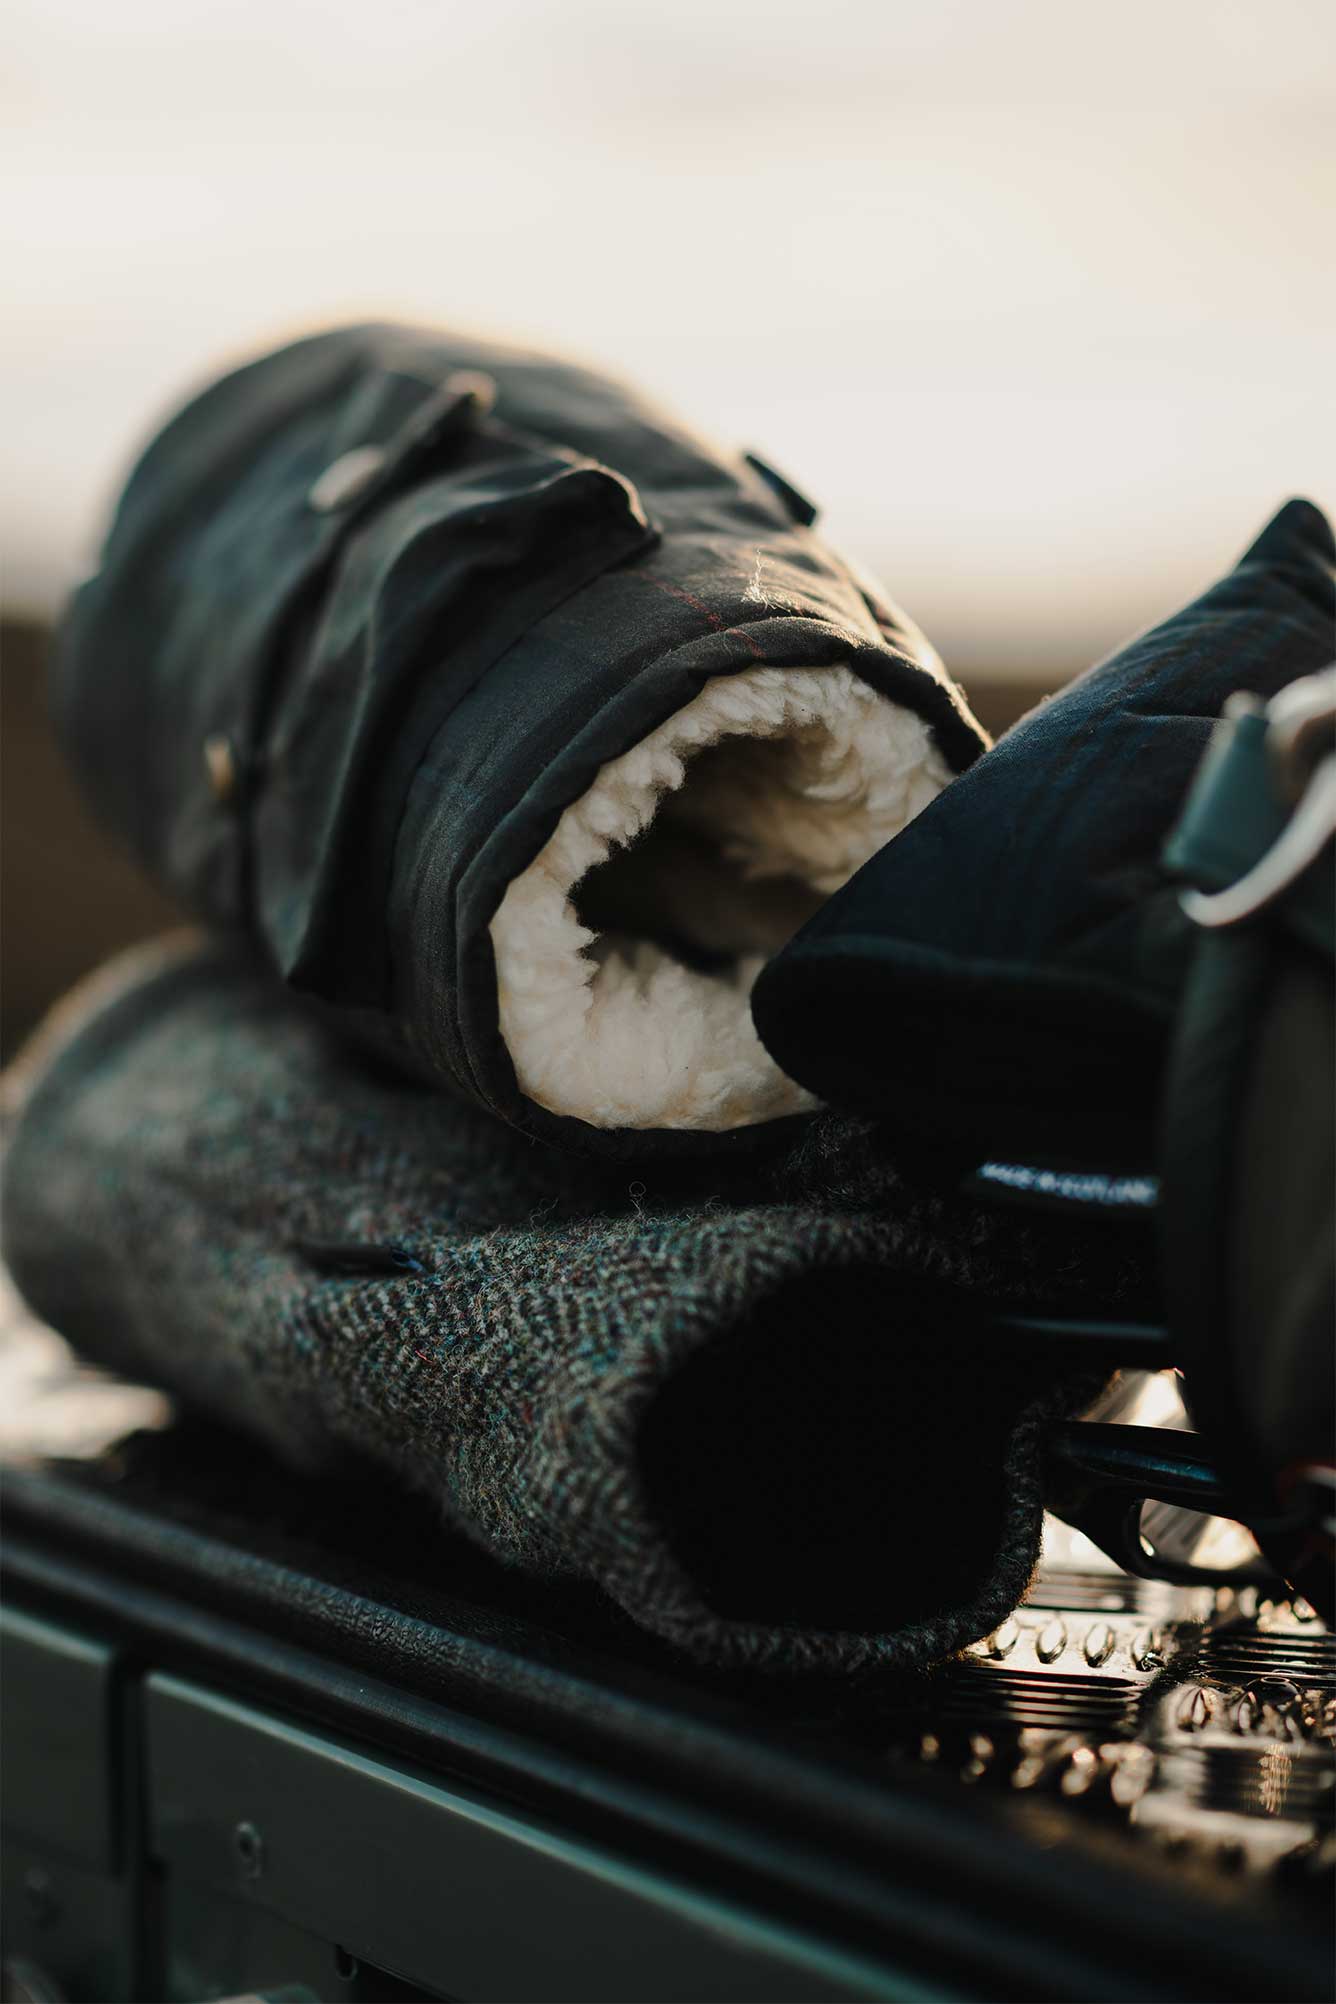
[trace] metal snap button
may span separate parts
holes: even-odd
[[[367,444],[349,450],[328,466],[310,487],[307,497],[308,504],[315,512],[328,513],[342,509],[361,496],[380,474],[386,462],[386,451],[381,445]]]
[[[223,735],[214,735],[205,740],[203,747],[203,757],[210,788],[215,799],[220,803],[228,802],[235,792],[237,781],[237,765],[234,751],[229,739]]]
[[[492,409],[496,401],[497,387],[495,379],[484,371],[462,369],[451,373],[446,379],[445,388],[447,392],[456,396],[470,396],[479,414],[484,415]]]

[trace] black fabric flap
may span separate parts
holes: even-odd
[[[266,762],[254,804],[255,918],[284,978],[350,1003],[381,1003],[389,996],[385,912],[395,839],[411,777],[431,736],[497,658],[536,620],[599,573],[652,543],[655,536],[632,485],[606,467],[485,421],[457,443],[455,463],[390,501],[353,530],[263,728]]]
[[[392,331],[369,328],[316,337],[233,373],[185,409],[152,444],[129,483],[97,573],[81,588],[68,615],[53,685],[62,737],[98,808],[179,892],[214,919],[244,925],[251,917],[249,820],[276,777],[289,806],[319,764],[320,820],[301,836],[301,856],[276,857],[261,916],[274,956],[286,973],[298,964],[321,881],[297,882],[346,821],[365,728],[383,713],[411,662],[409,638],[453,634],[472,582],[525,560],[527,618],[537,617],[572,587],[572,545],[581,550],[575,583],[654,539],[637,496],[624,479],[584,457],[494,422],[467,386],[451,389],[448,351],[416,355]],[[382,631],[389,580],[398,594],[407,575],[415,590],[394,600],[392,632]],[[489,638],[493,657],[515,636],[504,616]],[[278,760],[267,736],[277,709],[287,741]],[[367,677],[374,666],[374,692],[358,684],[357,659]],[[356,579],[356,593],[337,592],[340,574]]]

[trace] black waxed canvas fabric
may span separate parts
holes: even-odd
[[[1308,502],[1294,500],[1279,512],[1233,570],[1198,598],[1025,718],[832,898],[761,974],[752,997],[760,1036],[783,1069],[832,1103],[893,1118],[899,1132],[971,1157],[1149,1168],[1154,1158],[1154,1123],[1165,1048],[1190,949],[1190,929],[1159,860],[1217,716],[1235,690],[1268,697],[1299,676],[1324,668],[1336,650],[1336,548],[1327,519]]]
[[[464,1101],[362,1060],[245,958],[219,950],[133,957],[79,1002],[27,1061],[4,1174],[3,1253],[31,1306],[86,1354],[270,1445],[286,1462],[328,1476],[370,1465],[428,1498],[493,1556],[545,1580],[597,1586],[647,1630],[702,1661],[778,1670],[857,1669],[940,1658],[995,1625],[1022,1595],[1038,1550],[1043,1426],[1096,1389],[1069,1369],[1012,1352],[972,1321],[972,1305],[1117,1306],[1138,1278],[1106,1236],[1001,1220],[963,1201],[914,1193],[886,1162],[867,1126],[823,1115],[784,1161],[624,1170],[534,1144]]]
[[[548,1113],[521,1095],[500,1036],[489,923],[504,893],[603,767],[690,701],[709,678],[755,667],[851,666],[870,685],[929,720],[951,768],[969,765],[983,737],[911,622],[864,586],[809,528],[809,511],[782,481],[701,441],[622,386],[577,366],[432,330],[370,324],[321,334],[254,361],[204,390],[150,444],[122,496],[98,571],[74,598],[56,668],[55,703],[61,736],[96,807],[170,889],[213,925],[247,932],[289,987],[336,1011],[344,1026],[528,1131],[609,1152],[643,1152],[647,1142]],[[371,470],[338,506],[313,505],[321,476],[352,454]],[[663,1152],[720,1148],[755,1135],[659,1134]],[[458,373],[484,371],[496,388],[490,411]]]

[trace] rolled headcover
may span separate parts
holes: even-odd
[[[905,1135],[985,1161],[1150,1168],[1162,1063],[1193,934],[1159,858],[1222,707],[1236,690],[1266,697],[1331,660],[1336,609],[1336,548],[1327,519],[1308,501],[1290,501],[1232,569],[1204,594],[1031,713],[833,896],[760,975],[752,1007],[761,1038],[783,1069],[834,1104],[887,1115]]]
[[[292,1466],[352,1484],[361,1475],[413,1488],[496,1558],[541,1579],[598,1585],[639,1623],[701,1661],[788,1672],[919,1664],[948,1655],[999,1623],[1023,1594],[1039,1551],[1045,1421],[1076,1411],[1095,1391],[1087,1370],[1008,1352],[970,1307],[1011,1302],[1069,1314],[1118,1271],[1085,1231],[1019,1232],[971,1204],[910,1191],[857,1125],[824,1116],[772,1158],[714,1163],[711,1178],[655,1161],[640,1176],[527,1140],[468,1105],[363,1063],[286,999],[248,958],[169,945],[131,950],[66,1000],[6,1083],[13,1123],[0,1198],[0,1238],[7,1267],[32,1308],[89,1357],[263,1443]]]
[[[123,494],[98,571],[75,596],[54,677],[59,731],[98,810],[168,887],[213,924],[250,934],[279,975],[378,1046],[533,1132],[617,1150],[667,1135],[602,1133],[525,1098],[500,1035],[490,922],[505,891],[604,767],[689,703],[710,679],[756,668],[840,666],[928,722],[949,771],[969,765],[983,738],[922,636],[818,541],[801,497],[758,463],[719,454],[616,384],[576,366],[434,331],[371,324],[307,338],[227,375],[186,407],[149,446]],[[674,1136],[677,1146],[728,1143],[727,1134]]]

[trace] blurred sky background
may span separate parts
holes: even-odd
[[[10,612],[49,611],[86,559],[106,504],[144,430],[195,380],[242,350],[334,318],[378,313],[454,321],[586,353],[644,382],[714,433],[770,457],[822,505],[827,531],[875,568],[961,673],[1059,680],[1211,578],[1291,491],[1336,506],[1336,9],[1330,0],[1128,0],[1103,8],[1077,0],[845,0],[845,4],[504,0],[318,5],[309,0],[9,0],[2,43],[10,198],[4,211],[5,595]]]

